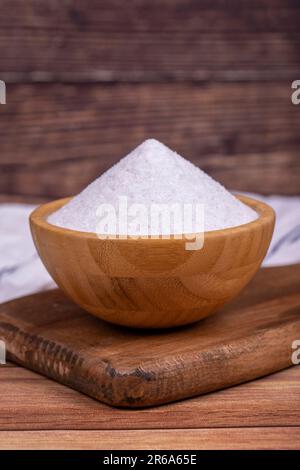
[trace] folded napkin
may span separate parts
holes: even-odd
[[[267,254],[263,262],[263,266],[279,266],[300,263],[300,196],[278,196],[274,195],[270,196],[264,196],[248,193],[248,195],[267,203],[275,210],[276,218],[275,228],[272,240]]]
[[[24,204],[13,204],[0,204],[0,302],[25,295],[34,292],[51,288],[55,286],[55,284],[44,267],[35,249],[31,236],[28,219],[30,214],[35,206]]]

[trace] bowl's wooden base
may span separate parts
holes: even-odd
[[[0,338],[5,340],[9,358],[106,403],[118,406],[139,407],[159,404],[201,394],[253,379],[292,365],[292,343],[300,338],[300,293],[299,289],[300,265],[261,270],[239,298],[217,314],[191,326],[157,332],[132,330],[111,325],[89,315],[71,302],[59,290],[55,290],[14,300],[0,306]]]
[[[275,218],[274,210],[264,203],[245,196],[237,196],[240,200],[254,210],[258,216],[253,222],[235,227],[204,233],[204,246],[200,249],[187,250],[186,238],[140,238],[136,240],[131,238],[100,238],[94,233],[74,231],[55,226],[47,222],[48,216],[66,204],[70,198],[53,201],[34,210],[30,217],[30,221],[33,239],[38,252],[46,268],[59,287],[80,307],[101,319],[122,326],[141,328],[167,328],[190,324],[210,315],[233,299],[247,285],[259,268],[267,252],[272,236]]]

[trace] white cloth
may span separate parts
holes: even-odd
[[[47,289],[56,285],[49,275],[43,265],[35,249],[31,236],[28,219],[29,215],[35,206],[22,204],[0,204],[0,303],[8,300],[41,290]]]
[[[276,218],[275,228],[272,240],[267,254],[263,262],[262,266],[279,266],[300,263],[300,196],[278,196],[274,195],[270,196],[264,196],[248,193],[249,195],[270,205],[275,210]]]
[[[0,204],[0,303],[15,298],[38,291],[53,288],[55,284],[41,262],[36,251],[31,237],[28,220],[29,215],[35,206],[22,204]],[[300,262],[300,197],[292,197],[272,196],[264,197],[257,195],[251,195],[256,198],[265,201],[275,209],[277,217],[274,235],[267,255],[262,266],[278,266]]]

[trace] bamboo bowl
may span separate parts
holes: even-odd
[[[57,200],[40,206],[30,216],[31,230],[35,245],[46,268],[60,288],[78,305],[92,314],[112,323],[140,328],[164,328],[192,323],[210,315],[236,296],[250,280],[258,269],[268,249],[273,232],[275,217],[274,212],[268,205],[245,196],[237,196],[240,200],[252,208],[259,214],[255,221],[233,228],[208,232],[204,233],[204,245],[202,249],[194,251],[185,251],[185,239],[99,239],[96,234],[65,229],[47,223],[47,217],[66,203],[70,198]]]

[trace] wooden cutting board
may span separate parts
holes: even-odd
[[[17,299],[0,305],[0,338],[5,340],[9,359],[41,373],[106,403],[117,406],[138,407],[155,405],[201,394],[243,382],[291,366],[294,340],[300,340],[300,265],[286,267],[262,269],[251,283],[235,301],[218,313],[196,324],[167,331],[137,331],[111,325],[89,315],[75,305],[58,289]]]

